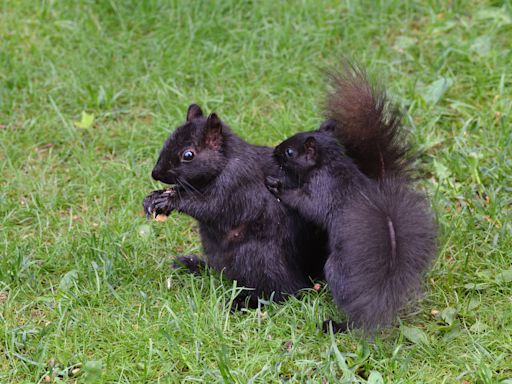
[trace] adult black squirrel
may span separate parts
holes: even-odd
[[[201,240],[208,265],[253,291],[248,294],[249,299],[241,295],[234,303],[234,307],[257,306],[259,296],[272,297],[277,302],[303,288],[312,286],[311,279],[320,277],[326,254],[325,248],[326,242],[325,235],[303,219],[294,211],[278,203],[265,187],[265,175],[278,175],[279,170],[272,157],[272,148],[250,145],[232,132],[214,113],[205,118],[199,106],[192,104],[188,110],[185,123],[174,131],[165,143],[152,173],[152,178],[174,186],[170,189],[155,191],[145,198],[143,203],[146,214],[168,214],[173,210],[185,213],[195,218],[199,223]],[[192,272],[197,272],[205,263],[195,255],[178,257],[177,261]]]
[[[369,330],[390,324],[400,308],[420,289],[423,275],[434,258],[436,249],[436,230],[430,210],[423,195],[410,189],[410,155],[400,124],[401,116],[390,104],[385,93],[371,86],[364,71],[355,66],[347,65],[344,72],[331,75],[333,90],[329,95],[327,103],[327,121],[316,131],[300,133],[279,144],[274,151],[275,158],[289,179],[267,177],[266,184],[270,191],[286,205],[296,210],[305,218],[327,230],[330,252],[324,268],[325,276],[336,303],[349,317],[345,323],[324,322],[324,331],[332,324],[334,331],[341,331],[354,326]]]

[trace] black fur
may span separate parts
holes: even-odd
[[[423,276],[435,254],[435,226],[423,196],[411,190],[403,179],[387,176],[377,181],[371,179],[362,173],[351,159],[345,156],[336,139],[326,132],[317,131],[295,135],[278,146],[275,151],[276,157],[286,172],[296,177],[299,188],[288,187],[286,182],[270,177],[266,179],[269,190],[285,204],[295,209],[307,219],[327,230],[330,252],[324,270],[326,280],[333,294],[335,301],[348,315],[350,325],[370,329],[390,324],[399,309],[419,290]],[[289,157],[290,149],[297,153],[296,157]]]
[[[198,220],[203,248],[208,266],[220,271],[228,278],[237,280],[240,285],[253,289],[248,300],[240,297],[233,306],[240,307],[244,303],[254,307],[258,296],[270,297],[273,293],[274,300],[279,301],[303,288],[311,286],[311,278],[320,277],[325,259],[325,234],[317,231],[294,211],[280,204],[267,190],[264,183],[265,175],[278,175],[279,170],[272,158],[272,149],[248,144],[236,135],[213,113],[206,119],[198,105],[190,105],[187,115],[187,122],[176,129],[165,143],[152,174],[155,179],[174,186],[169,190],[155,191],[143,200],[146,213],[169,213],[174,210],[188,214]],[[181,257],[178,263],[195,273],[201,266],[197,258]]]

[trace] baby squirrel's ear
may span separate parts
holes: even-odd
[[[317,144],[316,140],[312,135],[305,140],[304,145],[307,160],[310,161],[315,162],[317,158]]]
[[[337,124],[335,119],[329,119],[321,123],[319,130],[326,132],[331,132],[335,130]]]
[[[191,104],[188,108],[186,119],[189,122],[199,117],[203,117],[203,113],[200,107],[196,104]]]
[[[215,150],[219,150],[222,145],[222,123],[216,113],[211,113],[207,119],[206,125],[204,133],[204,144],[211,149]]]

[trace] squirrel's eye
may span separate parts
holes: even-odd
[[[287,156],[287,157],[291,158],[294,157],[295,153],[295,151],[290,147],[288,148],[287,148],[285,152]]]
[[[182,161],[186,161],[184,162],[191,161],[194,157],[195,155],[193,151],[191,150],[187,150],[183,152],[182,157]]]

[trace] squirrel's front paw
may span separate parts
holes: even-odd
[[[152,216],[156,217],[156,216],[160,214],[169,215],[173,208],[172,205],[172,199],[175,195],[175,191],[171,189],[165,190],[157,190],[152,192],[144,198],[143,203],[144,211],[148,219]]]
[[[152,192],[144,198],[143,202],[144,214],[145,212],[147,218],[149,219],[154,212],[154,202],[157,197],[164,191],[162,190],[157,190]]]
[[[156,215],[160,214],[169,215],[175,207],[174,204],[174,198],[177,193],[173,190],[166,190],[159,196],[155,198],[154,203],[154,208]]]
[[[267,188],[275,197],[279,198],[282,192],[282,181],[277,178],[271,176],[267,176],[265,180],[265,184]]]

